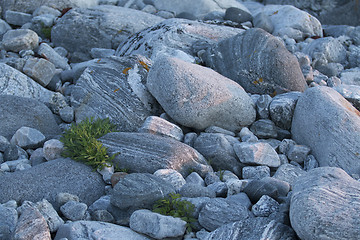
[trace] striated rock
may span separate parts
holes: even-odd
[[[307,86],[296,57],[289,52],[280,40],[261,29],[254,28],[246,31],[235,36],[222,41],[210,47],[206,51],[201,57],[207,65],[221,74],[239,83],[247,92],[261,94],[268,94],[272,96],[281,93],[291,91],[304,91]]]
[[[250,124],[255,120],[256,114],[253,102],[241,86],[210,69],[194,64],[188,63],[178,59],[163,56],[158,58],[150,70],[148,77],[147,86],[150,92],[157,100],[169,116],[177,122],[185,126],[199,129],[203,129],[214,125],[232,131],[239,131],[242,127]]]
[[[162,21],[163,19],[154,15],[132,9],[115,6],[102,5],[89,8],[76,8],[71,10],[57,21],[51,32],[51,39],[55,46],[60,46],[65,48],[70,52],[80,52],[90,58],[90,50],[93,48],[115,48],[124,40],[129,36],[135,33]]]
[[[2,46],[3,46],[5,50],[9,51],[18,52],[22,50],[32,50],[36,47],[38,46],[39,40],[38,35],[33,31],[29,29],[18,29],[14,30],[10,30],[6,32],[3,36],[2,41]]]
[[[316,87],[307,90],[299,99],[295,109],[292,126],[292,137],[298,144],[302,144],[311,147],[312,153],[318,161],[320,166],[331,166],[343,168],[347,173],[360,173],[360,158],[359,153],[360,143],[359,139],[360,125],[360,112],[353,107],[349,102],[333,89],[326,87]]]
[[[194,149],[185,144],[167,137],[156,136],[156,135],[145,133],[138,133],[112,132],[114,133],[109,133],[99,139],[108,150],[109,155],[120,153],[114,158],[114,163],[120,168],[129,169],[130,172],[142,172],[153,173],[159,169],[165,169],[167,168],[176,170],[184,176],[188,176],[190,170],[198,172],[202,176],[213,169],[208,165],[203,156]]]
[[[77,81],[73,89],[71,97],[72,106],[74,106],[76,122],[79,122],[88,117],[94,116],[100,118],[110,118],[110,120],[118,125],[118,130],[123,131],[136,131],[143,123],[148,116],[153,115],[157,112],[157,105],[155,99],[150,95],[145,86],[147,73],[146,64],[136,57],[126,57],[122,58],[116,57],[109,57],[111,58],[99,59],[94,62],[92,66],[88,67]],[[144,67],[141,63],[145,64]]]
[[[161,136],[165,136],[174,138],[175,140],[182,141],[182,140],[184,136],[182,129],[178,126],[162,118],[155,116],[151,116],[147,118],[142,126],[138,131],[138,132],[145,133],[149,133]]]
[[[296,182],[293,188],[293,193],[291,197],[290,212],[290,216],[291,224],[300,239],[319,239],[320,236],[323,239],[332,239],[336,240],[345,239],[357,239],[360,233],[359,225],[360,223],[360,203],[359,199],[360,193],[360,183],[349,176],[342,169],[330,167],[320,167],[312,170],[300,177]]]

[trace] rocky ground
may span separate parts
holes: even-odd
[[[215,0],[75,0],[47,1],[5,0],[0,3],[0,195],[0,239],[54,239],[58,240],[93,239],[175,239],[224,240],[232,239],[311,240],[315,239],[354,240],[360,237],[360,43],[360,8],[357,1],[310,0],[306,1],[273,0],[257,1]],[[99,139],[111,154],[116,154],[113,167],[95,171],[83,164],[60,156],[64,148],[59,139],[64,130],[88,117],[108,118],[118,126],[118,132],[109,133]],[[190,232],[184,220],[152,212],[153,203],[171,193],[178,193],[195,206],[191,216],[196,219]]]

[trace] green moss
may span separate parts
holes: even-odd
[[[51,39],[51,33],[52,27],[44,27],[44,25],[41,29],[41,31],[45,38],[50,39]]]
[[[94,170],[99,168],[101,169],[107,166],[112,166],[112,161],[116,155],[109,156],[107,153],[107,148],[102,145],[97,139],[104,135],[108,133],[116,130],[116,125],[110,123],[109,119],[100,119],[94,120],[93,118],[87,119],[78,124],[72,124],[71,128],[65,131],[60,140],[64,145],[64,150],[62,156],[71,158],[77,161],[82,162],[94,168]]]

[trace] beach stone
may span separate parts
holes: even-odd
[[[336,86],[333,88],[339,93],[347,100],[357,109],[360,111],[360,86],[354,85],[340,84],[342,85]]]
[[[23,71],[25,74],[33,79],[41,85],[45,87],[49,84],[56,72],[55,65],[47,60],[42,58],[29,58],[26,62],[23,68]]]
[[[110,155],[117,153],[121,153],[115,157],[114,162],[119,168],[129,169],[130,172],[143,172],[153,173],[159,169],[165,169],[167,168],[177,170],[182,176],[187,176],[191,170],[198,172],[200,175],[205,176],[206,173],[212,170],[211,166],[207,164],[207,163],[203,156],[194,149],[178,141],[167,137],[163,137],[147,133],[140,133],[114,132],[113,133],[109,133],[99,139],[107,149]]]
[[[14,232],[16,225],[18,221],[18,214],[15,208],[8,207],[1,205],[0,206],[0,238],[6,240],[10,240],[11,238],[11,233]]]
[[[5,16],[4,16],[7,23],[13,25],[17,26],[21,26],[25,24],[26,23],[31,22],[32,16],[32,15],[27,13],[14,11],[8,10],[5,12]]]
[[[254,27],[263,29],[264,30],[269,33],[272,33],[274,30],[274,26],[271,20],[270,16],[263,12],[260,12],[253,17],[253,21]]]
[[[360,79],[359,75],[360,71],[360,67],[355,67],[357,68],[353,68],[347,69],[341,72],[340,77],[342,84],[352,85],[356,85],[360,86]]]
[[[217,182],[213,183],[209,185],[207,185],[207,188],[211,189],[209,190],[215,192],[217,198],[218,197],[226,197],[227,195],[228,188],[226,183],[224,182]]]
[[[290,184],[291,187],[295,182],[299,176],[303,175],[305,172],[304,170],[297,166],[295,166],[291,164],[283,164],[278,168],[273,177],[280,180],[284,181]]]
[[[161,57],[156,60],[149,73],[147,82],[147,86],[150,92],[157,100],[169,116],[177,122],[185,126],[199,129],[203,129],[214,125],[232,131],[239,131],[242,127],[250,124],[255,120],[256,114],[252,101],[242,87],[212,70],[198,65],[185,62],[175,58],[165,57]],[[236,109],[236,112],[231,111],[230,109]],[[217,117],[221,115],[221,120]]]
[[[274,149],[270,144],[263,142],[250,143],[246,142],[242,142],[234,145],[234,150],[240,161],[241,162],[245,164],[252,165],[262,165],[270,167],[279,167],[280,165],[280,160],[278,156],[278,155]]]
[[[186,182],[182,175],[178,172],[172,169],[160,169],[155,172],[154,173],[155,176],[159,177],[168,182],[177,190],[180,190],[181,187],[186,184]]]
[[[148,117],[147,117],[143,125],[142,126],[138,131],[138,132],[145,133],[149,133],[158,135],[163,136],[171,137],[181,142],[184,136],[182,129],[176,125],[162,118],[155,116],[150,116]]]
[[[300,164],[303,164],[311,150],[310,148],[304,145],[292,145],[287,152],[287,156],[289,160],[294,161]]]
[[[193,184],[194,184],[205,187],[206,185],[204,179],[198,174],[199,173],[193,172],[191,173],[187,176],[185,180],[186,180],[186,183]],[[210,174],[214,173],[213,172],[209,172],[205,175],[208,176]]]
[[[38,46],[40,47],[36,49],[37,54],[45,58],[50,62],[53,63],[56,68],[60,68],[64,70],[70,69],[70,65],[68,63],[68,59],[65,58],[60,55],[50,46],[46,43],[42,43]]]
[[[61,154],[64,150],[64,144],[60,141],[56,139],[50,139],[44,143],[43,148],[44,156],[47,161],[50,161],[56,159],[61,158]]]
[[[27,149],[29,148],[32,149],[39,147],[43,144],[45,140],[45,136],[39,131],[37,129],[26,127],[21,127],[16,131],[11,140],[11,143],[15,144],[22,148]]]
[[[6,51],[18,52],[22,50],[31,50],[38,46],[39,40],[38,35],[33,31],[29,29],[17,29],[15,30],[10,30],[6,32],[3,36],[2,41],[2,45]]]
[[[64,224],[64,221],[60,217],[56,211],[50,203],[45,199],[43,199],[43,200],[36,203],[34,205],[40,212],[45,219],[51,233],[56,232],[60,226]]]
[[[331,88],[325,87],[315,87],[306,91],[299,99],[295,109],[292,126],[292,137],[297,143],[311,147],[312,153],[318,161],[320,166],[329,166],[340,167],[350,174],[360,172],[358,145],[360,144],[358,134],[360,127],[359,121],[360,113],[344,98],[337,92]],[[316,111],[316,115],[308,114],[313,112]]]
[[[215,198],[216,196],[216,192],[212,189],[208,188],[198,184],[190,183],[186,183],[186,184],[182,186],[179,192],[181,196],[189,198],[193,198],[204,197]]]
[[[237,82],[248,92],[254,94],[268,94],[271,96],[281,93],[291,91],[298,91],[303,92],[307,86],[296,57],[289,52],[280,40],[261,29],[257,28],[253,28],[213,45],[205,50],[205,52],[201,57],[205,64],[221,74]]]
[[[274,123],[274,122],[269,119],[261,119],[256,121],[251,125],[250,130],[259,138],[275,138],[278,136],[276,127]]]
[[[184,136],[183,143],[189,145],[190,147],[194,147],[194,143],[197,137],[197,134],[194,132],[188,132],[190,133],[186,133]]]
[[[269,118],[269,106],[272,101],[272,97],[266,94],[267,95],[261,95],[256,102],[256,107],[257,113],[260,119],[265,119]]]
[[[267,166],[247,166],[242,168],[242,177],[245,179],[261,179],[266,177],[270,177],[270,168]]]
[[[314,239],[320,237],[330,239],[355,239],[359,237],[360,230],[357,226],[359,225],[359,210],[360,204],[357,196],[360,194],[360,183],[349,176],[346,172],[339,168],[331,167],[320,167],[310,171],[299,178],[294,185],[290,206],[290,219],[292,227],[301,239]],[[336,221],[336,219],[347,219],[350,221]]]
[[[71,10],[57,21],[51,32],[51,39],[55,46],[60,46],[65,48],[71,53],[78,52],[83,54],[90,60],[90,50],[93,48],[115,48],[124,40],[129,36],[135,33],[162,21],[163,19],[154,15],[132,9],[108,5],[101,5],[89,8],[75,8]]]
[[[266,195],[263,195],[257,203],[252,206],[252,213],[257,217],[267,217],[271,214],[277,212],[279,209],[279,205],[280,205],[277,201]]]
[[[85,213],[87,209],[87,205],[86,204],[71,200],[71,201],[66,202],[65,204],[60,207],[60,210],[63,215],[63,216],[72,221],[83,220],[85,216]]]
[[[2,39],[2,37],[7,31],[12,29],[10,25],[5,21],[2,19],[0,19],[0,39]]]
[[[253,19],[252,15],[249,12],[239,8],[234,7],[230,7],[226,9],[225,13],[224,20],[230,20],[234,22],[241,23],[247,22],[248,21],[252,21]]]

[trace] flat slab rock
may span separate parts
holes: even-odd
[[[290,220],[293,228],[301,239],[332,239],[336,240],[349,239],[358,239],[360,234],[360,182],[350,177],[346,172],[339,168],[331,167],[321,167],[312,170],[298,178],[293,188],[290,206]]]
[[[147,133],[112,132],[114,133],[109,133],[99,139],[108,150],[109,154],[120,153],[114,158],[114,163],[118,165],[119,168],[124,168],[129,169],[130,172],[147,173],[153,173],[159,169],[166,169],[168,168],[176,170],[184,176],[187,176],[191,171],[195,171],[203,176],[213,169],[207,163],[203,156],[194,149],[185,144],[171,138],[159,136]]]

